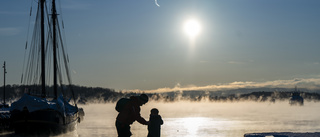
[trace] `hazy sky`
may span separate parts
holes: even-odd
[[[57,10],[64,22],[73,81],[76,85],[105,87],[120,90],[128,89],[153,90],[160,88],[189,87],[203,87],[223,85],[236,85],[264,83],[289,82],[302,81],[312,83],[316,85],[320,83],[320,0],[158,0],[159,7],[154,0],[59,0],[62,8]],[[34,13],[37,8],[35,0],[0,0],[0,64],[7,63],[7,84],[20,84],[24,55],[24,47],[27,39],[30,7]],[[183,29],[184,23],[190,19],[195,19],[200,25],[200,32],[192,41]],[[1,81],[4,74],[0,73]]]

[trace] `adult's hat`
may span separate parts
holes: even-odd
[[[142,102],[143,100],[143,103],[147,103],[148,101],[148,96],[145,94],[141,94],[139,98]]]

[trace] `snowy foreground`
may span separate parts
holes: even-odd
[[[244,137],[320,137],[320,132],[306,133],[302,133],[286,132],[270,132],[268,133],[249,133],[244,135]]]

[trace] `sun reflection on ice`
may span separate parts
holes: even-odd
[[[218,137],[221,133],[220,130],[225,130],[226,127],[229,127],[235,124],[235,121],[231,121],[217,118],[201,117],[187,117],[183,118],[169,118],[165,119],[166,124],[171,125],[171,127],[176,127],[173,129],[166,129],[164,124],[164,126],[162,130],[167,133],[164,134],[169,135],[168,137],[174,136],[175,137],[192,137],[201,135],[202,136],[218,135]]]
[[[184,118],[182,124],[186,129],[187,131],[189,136],[193,136],[197,135],[201,127],[204,123],[209,122],[207,118],[199,117],[187,117],[189,118]]]

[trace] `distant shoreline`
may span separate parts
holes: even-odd
[[[291,89],[285,89],[277,90],[270,88],[271,89],[263,88],[265,89],[258,88],[256,89],[240,89],[217,91],[176,91],[160,93],[145,93],[154,101],[172,102],[179,101],[185,101],[198,102],[202,101],[217,102],[222,102],[226,101],[231,102],[245,101],[268,102],[282,101],[289,100],[293,92],[298,92]],[[123,97],[128,97],[138,95],[142,93],[130,92],[119,92],[108,88],[79,86],[73,85],[72,87],[74,91],[78,104],[94,103],[94,102],[98,103],[115,102],[119,99]],[[11,102],[21,97],[30,86],[22,85],[6,85],[6,101]],[[320,92],[316,91],[298,91],[305,100],[306,101],[320,101]],[[67,91],[65,96],[72,96]],[[3,92],[3,87],[2,85],[0,92]],[[50,91],[52,87],[47,87]],[[0,100],[3,100],[2,97]]]

